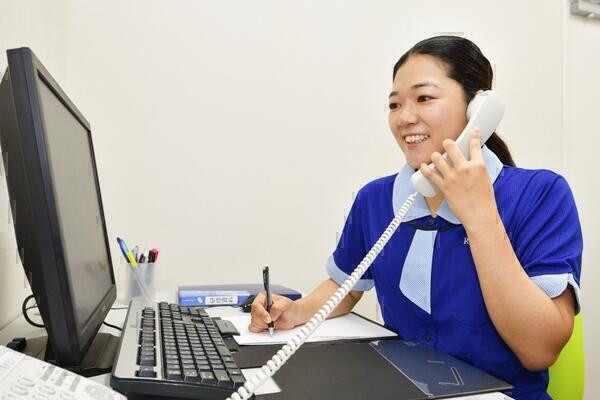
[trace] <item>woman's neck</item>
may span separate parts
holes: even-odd
[[[426,202],[430,212],[432,216],[436,216],[440,205],[444,199],[443,195],[440,191],[433,197],[425,197]]]

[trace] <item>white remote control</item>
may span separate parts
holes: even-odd
[[[61,368],[10,349],[4,346],[0,346],[0,400],[34,399],[39,400],[114,400],[121,399],[126,400],[126,397],[101,384]]]

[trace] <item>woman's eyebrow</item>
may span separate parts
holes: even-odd
[[[411,88],[411,89],[415,89],[428,86],[432,86],[438,88],[440,87],[433,81],[424,81],[413,85]]]
[[[424,81],[415,84],[411,86],[411,90],[414,90],[423,87],[433,86],[434,87],[439,88],[439,86],[433,81]],[[398,94],[398,91],[392,91],[389,95],[389,97],[388,98],[392,97]]]

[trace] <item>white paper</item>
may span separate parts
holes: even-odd
[[[395,333],[385,328],[354,314],[346,314],[346,315],[324,321],[306,342],[327,341],[346,339],[371,338],[396,336]],[[244,315],[242,316],[232,316],[224,317],[232,322],[240,333],[240,336],[234,336],[235,340],[241,345],[284,344],[296,334],[302,328],[300,326],[290,330],[275,330],[274,335],[271,337],[268,331],[257,333],[251,332],[247,329],[250,322],[250,315]]]

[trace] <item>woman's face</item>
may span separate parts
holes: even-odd
[[[443,63],[431,56],[425,55],[413,55],[399,68],[394,79],[392,90],[389,97],[389,125],[394,136],[401,148],[408,164],[417,169],[421,163],[431,163],[430,155],[435,151],[443,153],[442,142],[448,138],[455,140],[467,124],[466,111],[467,106],[464,92],[459,83],[447,76],[446,69]]]

